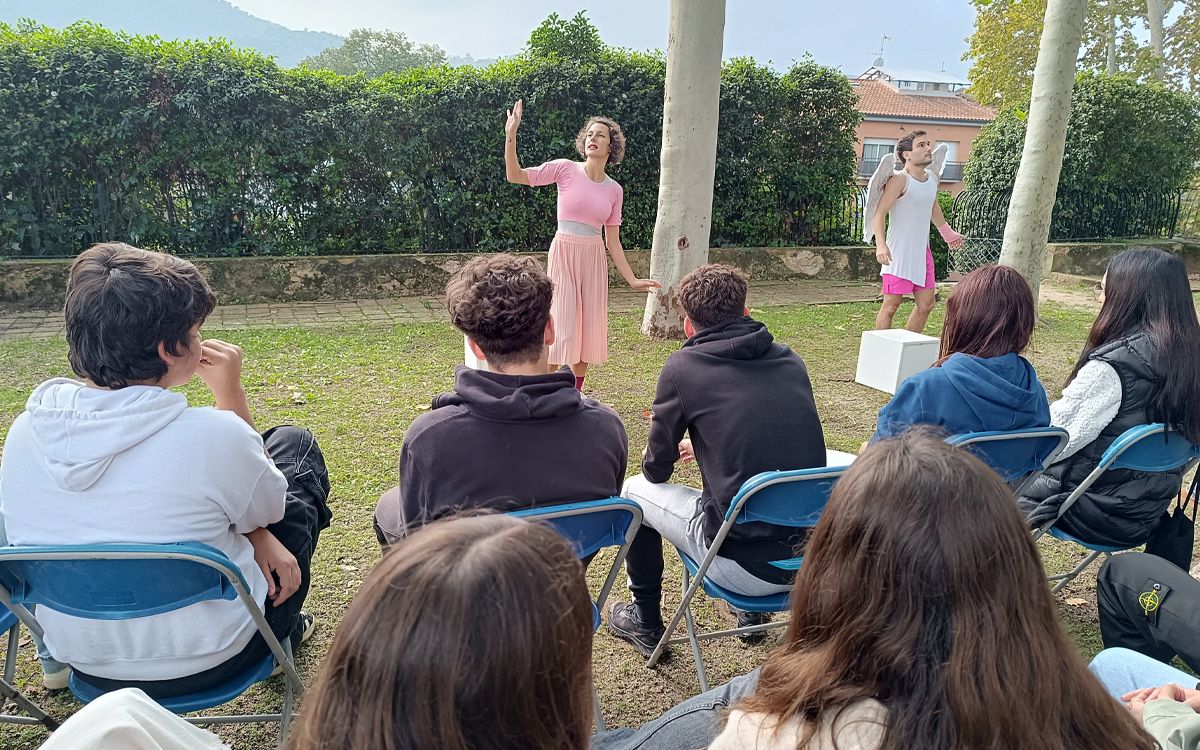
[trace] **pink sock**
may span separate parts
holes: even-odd
[[[585,378],[578,375],[575,379],[575,388],[580,391],[582,391],[582,388]]]

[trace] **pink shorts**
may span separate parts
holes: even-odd
[[[934,287],[936,282],[934,264],[931,248],[927,244],[925,284],[920,286],[907,279],[902,278],[886,273],[882,274],[882,293],[886,295],[898,295],[911,294]]]

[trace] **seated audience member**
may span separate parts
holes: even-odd
[[[76,712],[40,746],[40,750],[229,750],[229,746],[225,744],[214,734],[189,723],[152,700],[142,691],[131,688],[124,688],[101,696]]]
[[[1069,431],[1070,441],[1057,461],[1024,492],[1019,504],[1035,528],[1056,518],[1063,502],[1095,468],[1104,452],[1126,429],[1152,422],[1163,422],[1193,442],[1200,441],[1200,329],[1184,262],[1176,255],[1154,248],[1135,248],[1116,254],[1110,262],[1101,287],[1101,309],[1061,399],[1051,404],[1051,423]],[[1152,475],[1128,470],[1106,471],[1054,526],[1086,542],[1128,548],[1146,543],[1181,488],[1182,468]]]
[[[1166,664],[1178,656],[1192,669],[1200,672],[1200,582],[1168,561],[1150,554],[1132,553],[1111,556],[1103,565],[1097,579],[1097,606],[1104,647],[1132,650]],[[1161,685],[1165,680],[1139,686],[1144,687]]]
[[[1030,286],[1015,269],[998,265],[985,265],[970,272],[958,283],[948,301],[941,339],[940,357],[934,366],[905,380],[890,401],[880,410],[874,440],[895,435],[915,424],[936,424],[952,436],[973,432],[1045,427],[1051,424],[1047,396],[1031,364],[1020,355],[1028,346],[1036,323],[1036,311]]]
[[[663,537],[698,561],[705,556],[737,491],[746,480],[763,471],[825,466],[826,456],[822,430],[805,364],[790,348],[776,343],[764,324],[750,318],[746,307],[747,281],[743,273],[729,266],[710,263],[691,272],[680,281],[677,294],[686,314],[685,330],[690,338],[666,360],[659,378],[642,474],[628,479],[621,494],[638,502],[645,516],[626,559],[633,603],[615,602],[609,614],[609,630],[648,658],[664,630],[660,606],[663,569]],[[770,565],[770,561],[790,558],[803,540],[794,529],[756,523],[734,526],[707,575],[719,585],[744,595],[761,596],[788,591],[793,574]],[[676,462],[696,459],[703,481],[703,490],[669,483]],[[738,626],[765,622],[762,614],[738,612]],[[752,642],[764,637],[757,632],[745,639]]]
[[[1150,735],[1156,739],[1163,750],[1199,750],[1200,740],[1200,691],[1196,676],[1188,674],[1142,654],[1122,648],[1106,648],[1093,659],[1089,667],[1114,698],[1122,702]]]
[[[760,671],[754,693],[734,705],[721,735],[709,746],[714,750],[929,748],[1087,748],[1125,750],[1155,746],[1089,673],[1058,620],[1035,546],[1003,481],[972,454],[949,447],[933,430],[917,428],[868,447],[836,484],[827,507],[810,538],[792,591],[789,628]]]
[[[221,550],[241,569],[276,636],[298,643],[313,631],[314,618],[301,610],[309,585],[309,563],[321,529],[329,524],[327,471],[313,435],[296,427],[276,427],[260,436],[254,426],[241,380],[242,350],[232,344],[200,337],[199,328],[216,303],[212,292],[191,262],[121,244],[101,244],[82,253],[70,268],[65,311],[70,364],[81,380],[54,378],[37,387],[7,434],[0,472],[0,510],[11,545],[201,542]],[[218,685],[270,652],[240,601],[203,601],[176,611],[131,620],[111,621],[81,619],[40,606],[35,614],[45,630],[45,644],[54,660],[72,665],[78,677],[106,690],[133,685],[158,698]],[[169,389],[187,384],[195,374],[212,391],[216,408],[189,407],[186,397]]]
[[[289,750],[432,748],[443,750],[520,749],[539,750],[582,750],[587,747],[593,719],[591,688],[593,611],[581,565],[566,542],[548,526],[505,515],[488,515],[435,522],[399,541],[370,574],[346,612],[320,674],[308,692]]]
[[[1059,622],[1034,545],[1004,483],[972,454],[952,448],[925,427],[869,446],[836,485],[828,507],[811,536],[792,594],[789,628],[763,668],[683,703],[638,729],[615,730],[592,736],[590,750],[671,750],[706,747],[712,750],[955,748],[1150,750],[1155,744],[1086,669]],[[438,521],[400,541],[370,575],[351,604],[293,732],[289,750],[415,748],[580,750],[589,746],[592,615],[583,573],[566,544],[551,529],[503,514]]]
[[[504,512],[522,508],[610,497],[619,494],[627,464],[627,439],[623,424],[613,410],[581,395],[569,367],[547,374],[547,350],[555,335],[550,313],[552,282],[533,258],[499,254],[479,257],[465,264],[447,287],[447,304],[453,324],[466,335],[475,354],[486,359],[493,372],[458,367],[453,392],[435,396],[431,410],[415,419],[405,435],[400,458],[400,486],[381,496],[375,512],[375,533],[385,548],[413,528],[466,508],[487,508]]]

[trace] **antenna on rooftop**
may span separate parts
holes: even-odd
[[[886,43],[891,38],[885,34],[882,37],[879,51],[873,65],[877,68],[881,68],[885,65],[884,58],[884,54]]]

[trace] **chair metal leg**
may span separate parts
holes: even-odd
[[[603,718],[602,709],[596,689],[593,683],[592,689],[592,693],[594,716],[594,721],[597,733],[606,731],[606,727]]]
[[[663,635],[647,663],[646,668],[653,668],[657,664],[671,639],[675,629],[683,618],[688,609],[692,598],[702,582],[701,578],[692,579],[685,566],[683,573],[682,587],[684,592],[681,603],[672,619],[665,629]]]
[[[285,689],[283,703],[281,708],[279,734],[276,748],[283,748],[289,735],[295,693],[291,681],[285,677]],[[281,645],[287,659],[294,664],[294,658],[291,637],[287,637]]]
[[[12,685],[5,680],[0,680],[0,696],[15,703],[19,708],[31,716],[32,720],[28,722],[13,720],[17,717],[8,717],[8,723],[40,723],[52,732],[59,728],[59,722],[52,718],[26,697]]]
[[[1085,570],[1100,556],[1107,553],[1099,551],[1091,551],[1077,566],[1068,573],[1049,576],[1048,581],[1058,581],[1051,589],[1052,594],[1058,593],[1066,584],[1070,582]]]
[[[19,625],[14,625],[9,632],[6,656],[3,674],[3,679],[7,682],[12,683],[15,677],[15,672],[17,652],[19,645]]]
[[[684,611],[687,634],[691,647],[697,671],[701,693],[705,692],[709,689],[704,665],[699,643],[696,634],[695,626],[692,612],[689,605]]]

